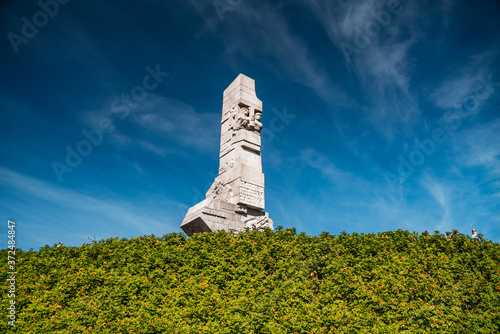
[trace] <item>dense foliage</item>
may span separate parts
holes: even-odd
[[[269,230],[243,233],[233,236],[224,232],[199,234],[189,238],[182,234],[169,234],[162,237],[149,236],[127,240],[114,238],[78,247],[44,247],[37,251],[17,251],[16,327],[9,326],[4,315],[0,329],[4,333],[307,333],[498,333],[500,326],[500,245],[489,241],[478,241],[455,231],[450,239],[436,231],[434,235],[400,231],[375,234],[331,235],[325,232],[319,236],[297,235],[294,229],[283,230],[279,227],[275,233]],[[4,291],[1,308],[7,316],[8,298]],[[6,271],[2,270],[0,277],[3,283],[7,278]],[[2,258],[7,259],[7,251],[2,251]]]

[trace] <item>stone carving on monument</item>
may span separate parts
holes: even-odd
[[[219,173],[206,194],[206,199],[190,208],[187,213],[181,225],[182,230],[189,236],[195,233],[222,230],[228,230],[242,231],[248,228],[252,229],[273,228],[273,222],[265,211],[264,182],[260,150],[261,144],[260,132],[263,126],[260,120],[262,116],[262,102],[257,98],[255,88],[255,81],[241,73],[228,87],[223,94],[223,106],[222,110]]]

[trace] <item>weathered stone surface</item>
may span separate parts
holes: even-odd
[[[268,227],[273,228],[273,223],[268,214],[262,211],[265,207],[264,186],[260,148],[261,144],[260,132],[263,126],[260,121],[262,114],[262,102],[257,98],[255,90],[255,81],[241,73],[228,87],[224,92],[221,125],[220,160],[219,173],[206,195],[206,199],[190,208],[183,221],[181,227],[188,236],[195,233],[215,231],[223,229],[240,231],[248,227],[254,229]]]

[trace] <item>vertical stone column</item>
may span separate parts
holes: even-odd
[[[224,92],[221,124],[220,161],[218,176],[208,191],[205,200],[190,208],[180,227],[189,235],[199,232],[212,231],[223,229],[243,230],[247,227],[254,228],[272,227],[272,222],[267,213],[260,211],[265,209],[264,184],[264,176],[262,172],[261,151],[260,153],[261,141],[260,132],[262,128],[261,118],[262,114],[262,102],[257,98],[255,88],[255,81],[241,73],[229,86]]]

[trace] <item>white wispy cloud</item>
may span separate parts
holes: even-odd
[[[453,146],[455,153],[455,160],[458,166],[469,169],[475,168],[479,169],[478,177],[482,181],[478,184],[488,193],[493,194],[496,198],[500,197],[500,138],[498,135],[500,132],[500,120],[495,120],[491,122],[476,125],[472,128],[460,131],[459,136],[456,136]]]
[[[340,180],[352,174],[345,172],[341,170],[332,163],[328,157],[320,153],[315,150],[308,148],[310,149],[304,149],[300,151],[300,159],[304,162],[309,166],[313,168],[318,169],[325,178],[331,181],[336,183],[343,180]]]
[[[144,150],[153,152],[153,153],[158,155],[164,157],[175,152],[175,150],[165,147],[161,147],[147,141],[140,140],[138,143],[141,147]]]
[[[228,63],[236,69],[240,67],[243,60],[258,63],[258,67],[267,67],[288,80],[305,86],[313,90],[318,96],[332,106],[347,105],[352,105],[344,91],[329,75],[322,64],[323,60],[316,57],[309,49],[307,41],[303,40],[298,34],[294,34],[291,29],[292,24],[280,10],[282,5],[273,5],[256,2],[245,1],[234,7],[234,10],[225,12],[225,19],[222,23],[213,7],[213,1],[192,1],[195,7],[200,15],[209,23],[205,31],[200,32],[200,34],[213,33],[220,35],[220,42],[224,48],[224,56]]]
[[[475,105],[472,108],[479,109],[492,91],[492,87],[487,87],[488,79],[491,73],[490,68],[492,62],[495,58],[497,52],[487,51],[472,56],[468,58],[461,64],[456,64],[447,71],[447,75],[438,86],[429,96],[430,100],[438,107],[444,109],[461,109],[464,104],[468,103],[471,98],[474,98]]]
[[[314,187],[306,190],[292,187],[295,182],[282,184],[283,189],[271,191],[271,196],[275,193],[273,200],[273,208],[278,210],[285,222],[300,229],[312,230],[318,233],[325,230],[335,233],[342,231],[362,231],[366,233],[402,229],[413,231],[435,230],[440,228],[442,220],[442,207],[438,204],[439,210],[429,210],[429,201],[436,201],[425,197],[409,200],[407,197],[392,193],[385,184],[340,170],[326,157],[322,156],[315,152],[300,152],[306,158],[304,162],[310,166],[322,172],[322,176],[329,182],[330,186]],[[295,163],[296,167],[295,173],[300,174],[300,179],[308,180],[315,177],[307,174],[307,170],[300,164]],[[315,180],[310,183],[314,184],[322,180]],[[290,210],[290,208],[301,208],[297,210]],[[315,155],[311,161],[310,155]],[[295,171],[286,171],[293,174]]]
[[[498,210],[498,197],[493,197],[488,194],[491,190],[483,189],[484,181],[478,180],[478,174],[460,176],[455,173],[451,176],[447,170],[443,175],[440,171],[425,171],[412,182],[407,182],[400,192],[394,193],[384,181],[364,174],[356,175],[350,171],[344,171],[337,166],[331,158],[313,149],[304,149],[299,152],[298,157],[299,161],[292,157],[286,157],[286,175],[301,175],[279,185],[282,189],[274,190],[274,197],[269,197],[286,222],[293,222],[294,226],[306,229],[337,231],[377,231],[403,229],[414,231],[450,231],[456,228],[459,232],[469,234],[471,229],[475,227],[488,238],[497,233],[499,218],[494,215]],[[493,153],[483,154],[484,158],[480,168],[494,166]],[[309,172],[305,165],[321,172],[320,178]],[[498,128],[492,126],[485,134],[484,140]],[[302,183],[311,184],[311,188],[304,191]],[[328,181],[328,185],[316,186],[324,180]],[[466,146],[462,146],[465,155],[469,154]],[[300,210],[289,210],[290,207],[300,208]],[[456,164],[456,169],[465,168]],[[497,145],[494,140],[491,145]]]
[[[463,169],[459,172],[464,175],[454,175],[451,177],[447,174],[438,176],[427,173],[423,173],[419,180],[419,184],[422,188],[433,199],[434,203],[426,201],[426,196],[422,195],[419,201],[419,205],[423,211],[428,212],[435,221],[439,219],[435,228],[441,231],[457,229],[459,232],[468,234],[472,228],[476,228],[488,238],[497,233],[500,219],[496,215],[499,209],[498,196],[491,196],[491,180],[485,180],[480,173],[469,173],[461,166],[457,164],[457,167]]]
[[[105,230],[113,227],[117,230],[123,230],[127,229],[142,234],[151,234],[151,231],[174,229],[174,225],[168,227],[169,211],[161,211],[146,202],[138,203],[126,200],[115,194],[102,194],[97,195],[85,194],[27,176],[5,167],[0,167],[0,185],[5,189],[10,189],[9,192],[17,194],[16,196],[26,199],[26,205],[30,204],[30,198],[35,198],[37,203],[41,201],[53,205],[57,208],[61,208],[59,212],[64,212],[69,209],[72,213],[64,213],[69,221],[79,220],[83,213],[86,218],[86,228],[93,230],[95,235],[103,234],[103,229],[97,221],[104,220],[109,224]],[[181,204],[163,197],[162,201],[165,207],[175,208]],[[56,229],[63,227],[53,226],[48,220],[47,224]],[[70,228],[79,229],[78,225]],[[37,213],[43,216],[43,211]]]
[[[357,66],[357,70],[358,76],[371,97],[370,106],[364,108],[366,118],[377,130],[381,132],[388,141],[391,141],[402,132],[405,133],[411,133],[413,125],[417,123],[420,119],[421,115],[416,95],[410,91],[410,83],[411,79],[408,68],[409,64],[407,59],[408,55],[408,50],[413,42],[407,41],[405,42],[397,43],[391,46],[375,48],[362,57],[363,59]]]
[[[188,147],[193,147],[201,150],[218,146],[219,142],[220,124],[220,115],[217,113],[200,113],[196,111],[190,106],[177,99],[165,98],[154,94],[151,105],[146,108],[141,108],[136,114],[134,118],[138,125],[149,131],[153,131],[162,137],[168,138]]]
[[[129,107],[124,103],[115,104],[122,109],[127,107],[128,111],[113,112],[112,104],[117,98],[94,110],[83,113],[81,117],[83,122],[91,128],[99,128],[99,123],[104,119],[111,119],[115,130],[110,135],[117,145],[136,145],[141,149],[163,156],[173,153],[166,140],[172,141],[183,146],[203,151],[216,148],[219,144],[220,132],[220,115],[216,113],[198,113],[194,108],[180,100],[166,97],[153,93],[149,93],[144,100],[140,102],[134,107]],[[140,132],[141,139],[136,138]]]
[[[427,174],[422,177],[421,182],[422,186],[437,203],[441,209],[440,216],[441,214],[441,219],[440,223],[435,227],[439,230],[449,230],[457,227],[453,227],[452,212],[450,202],[450,197],[449,192],[443,182],[440,182],[434,179]]]
[[[412,68],[411,63],[411,49],[415,43],[420,38],[413,7],[409,2],[401,1],[397,11],[390,13],[387,9],[386,2],[369,0],[351,1],[339,1],[323,2],[315,0],[309,0],[305,2],[314,15],[322,25],[332,44],[338,48],[346,66],[358,79],[366,97],[362,107],[367,121],[390,142],[400,133],[411,134],[412,130],[411,126],[417,122],[421,115],[416,96],[410,89]],[[378,13],[384,11],[386,16],[381,18]]]

